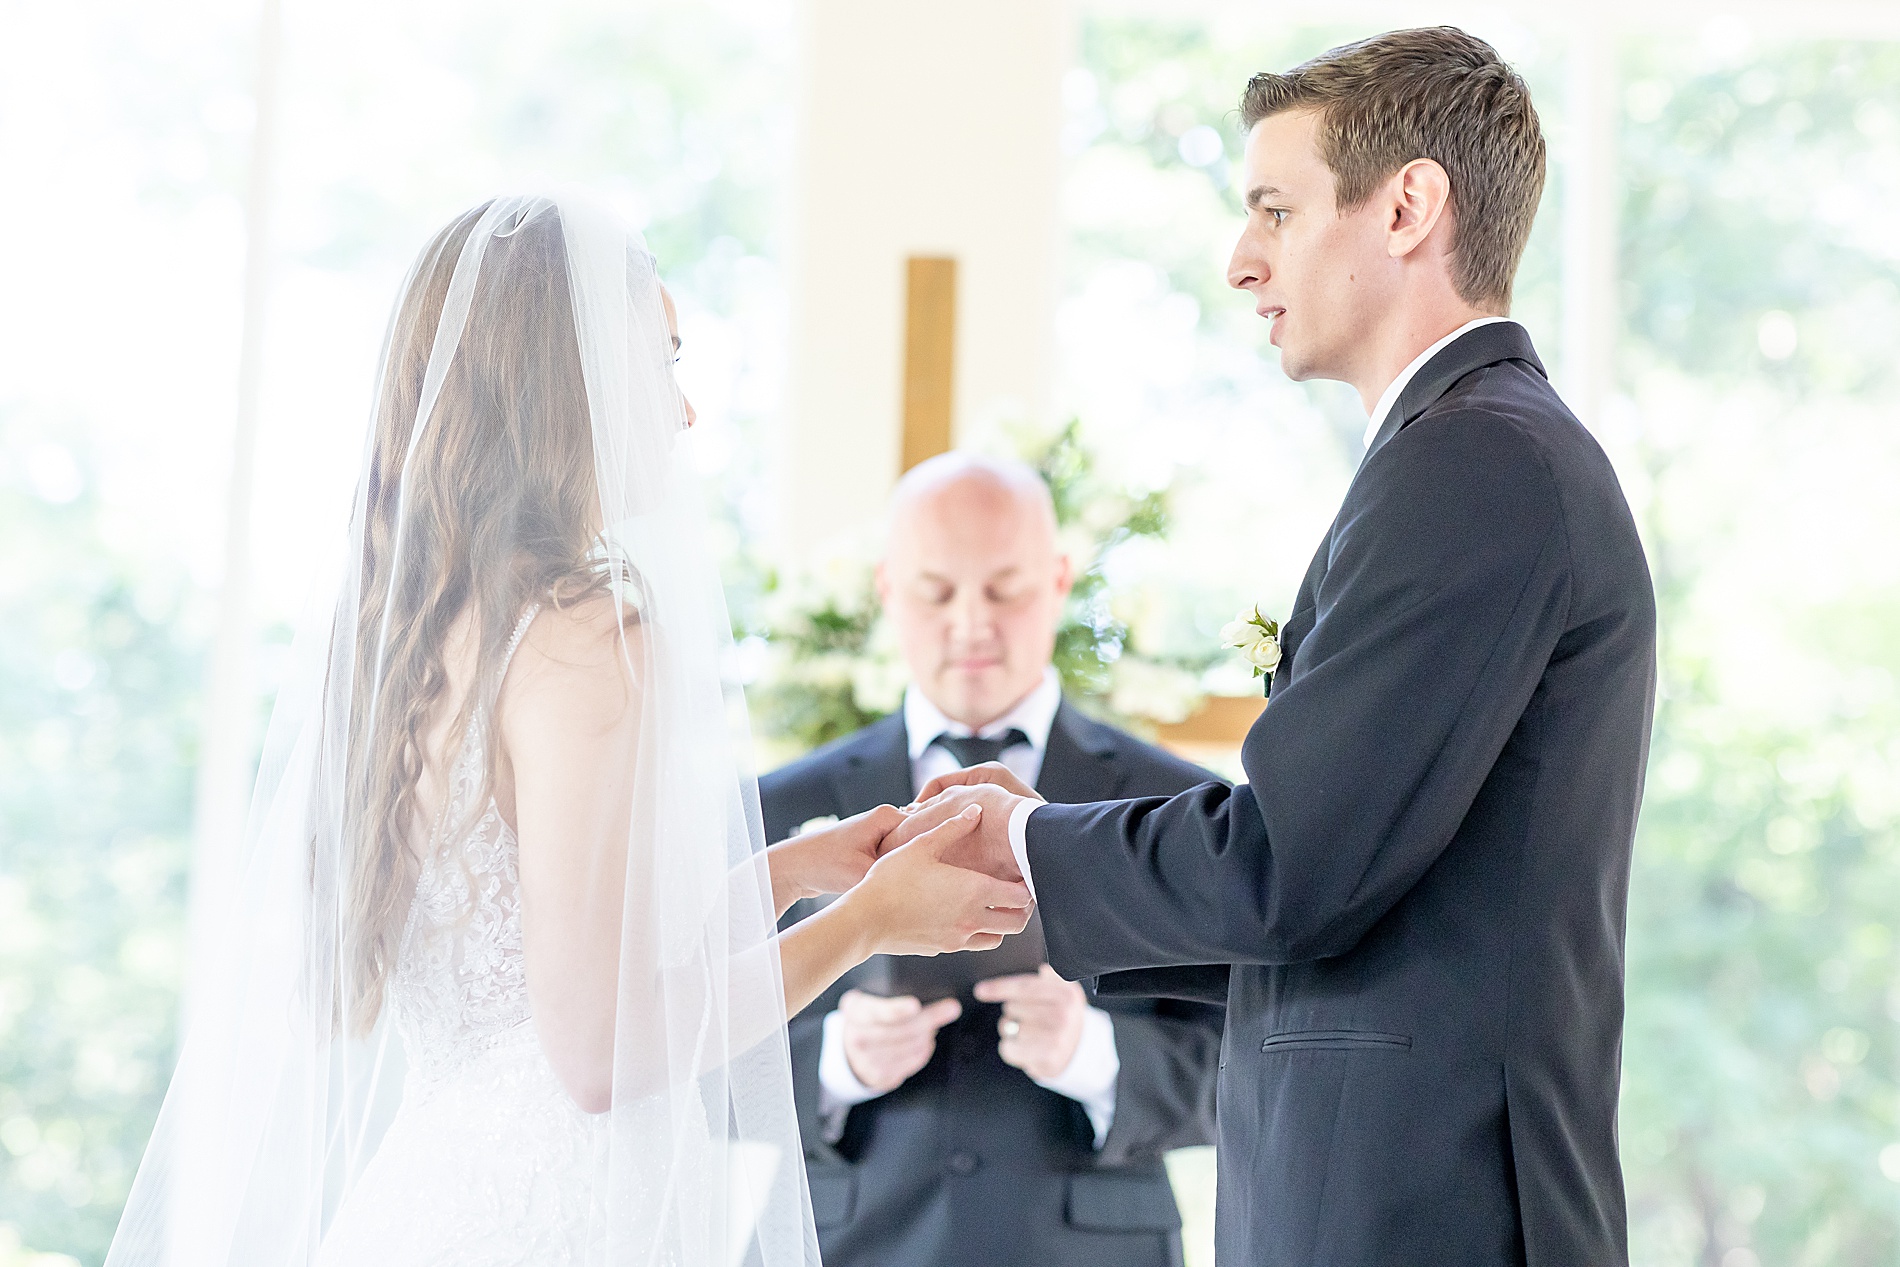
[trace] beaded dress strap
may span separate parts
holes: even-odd
[[[529,627],[541,609],[542,604],[537,601],[529,605],[520,618],[513,632],[497,674],[497,680],[504,676]]]

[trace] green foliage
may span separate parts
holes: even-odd
[[[1882,1149],[1900,1139],[1895,1074],[1900,1065],[1894,927],[1900,908],[1900,841],[1892,789],[1900,785],[1900,709],[1836,716],[1822,733],[1738,719],[1685,664],[1677,664],[1681,692],[1662,709],[1632,888],[1623,1142],[1635,1246],[1646,1261],[1712,1261],[1728,1248],[1748,1246],[1766,1263],[1889,1263],[1898,1249],[1895,1184],[1879,1168]],[[1900,627],[1898,606],[1879,615],[1887,629]]]
[[[1748,623],[1716,587],[1733,550],[1731,509],[1701,506],[1730,446],[1765,444],[1790,452],[1796,420],[1820,405],[1848,438],[1859,402],[1892,382],[1891,332],[1900,326],[1900,264],[1870,234],[1875,218],[1846,214],[1869,150],[1900,158],[1900,63],[1892,46],[1819,41],[1696,61],[1658,42],[1638,42],[1624,56],[1622,379],[1640,398],[1657,378],[1695,381],[1712,422],[1723,390],[1763,401],[1766,429],[1688,427],[1662,416],[1638,448],[1651,492],[1644,528],[1659,591],[1664,684],[1631,893],[1623,1143],[1637,1261],[1719,1263],[1730,1250],[1767,1264],[1886,1264],[1900,1254],[1900,957],[1894,942],[1900,902],[1900,595],[1873,577],[1822,606],[1791,610],[1764,578],[1747,599],[1802,635],[1762,673],[1737,677],[1718,662]],[[1847,539],[1815,544],[1847,559],[1878,559]],[[1798,337],[1777,342],[1763,321],[1787,320]]]
[[[749,711],[762,734],[781,744],[793,755],[844,737],[888,714],[896,705],[896,696],[882,684],[889,667],[873,665],[873,639],[879,629],[879,607],[869,566],[834,560],[825,580],[767,571],[765,600],[766,622],[761,632],[773,653],[771,671],[748,691]]]
[[[1127,655],[1135,654],[1128,625],[1113,609],[1107,566],[1115,550],[1135,538],[1165,541],[1168,530],[1168,490],[1131,490],[1114,487],[1100,475],[1098,459],[1086,443],[1079,420],[1071,419],[1058,433],[1039,444],[1032,443],[1024,456],[1048,484],[1055,505],[1059,528],[1083,531],[1089,540],[1086,560],[1078,569],[1052,658],[1070,697],[1100,714],[1140,723],[1113,705],[1113,667]]]
[[[117,561],[95,532],[92,496],[53,505],[20,488],[0,485],[0,535],[9,543],[0,579],[0,868],[0,1224],[23,1228],[27,1242],[97,1262],[104,1254],[169,1076],[178,1011],[199,656],[178,618],[182,579],[138,575]],[[0,455],[26,461],[27,449],[0,432]],[[36,445],[31,460],[60,462],[62,451]]]
[[[1869,174],[1900,164],[1900,46],[1887,42],[1814,41],[1733,55],[1685,74],[1679,50],[1658,40],[1631,43],[1624,61],[1626,120],[1619,137],[1624,192],[1619,251],[1632,266],[1622,270],[1623,357],[1639,366],[1664,363],[1713,383],[1760,379],[1786,391],[1861,394],[1890,388],[1895,378],[1894,335],[1900,328],[1900,258],[1893,253],[1885,219],[1867,214],[1880,196]],[[1783,357],[1763,347],[1762,319],[1772,313],[1786,314],[1799,338]]]

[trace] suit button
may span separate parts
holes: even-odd
[[[960,1151],[950,1155],[947,1162],[949,1169],[956,1174],[966,1176],[973,1174],[981,1165],[981,1160],[976,1154],[965,1151]]]

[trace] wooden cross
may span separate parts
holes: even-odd
[[[900,473],[931,457],[947,451],[953,446],[953,398],[955,343],[957,260],[949,257],[910,256],[907,261],[906,314],[902,433]]]

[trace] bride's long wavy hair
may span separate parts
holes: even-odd
[[[366,484],[346,762],[339,1020],[358,1035],[374,1027],[398,952],[419,869],[412,843],[420,823],[417,795],[430,728],[439,721],[450,679],[443,652],[465,618],[474,647],[474,670],[442,748],[444,797],[469,727],[491,716],[514,624],[531,601],[574,602],[608,586],[597,547],[600,515],[589,414],[576,337],[560,217],[547,210],[525,213],[487,241],[466,326],[421,436],[411,439],[438,328],[463,248],[489,204],[459,215],[428,244],[413,271],[391,327]],[[483,784],[493,787],[493,743]]]

